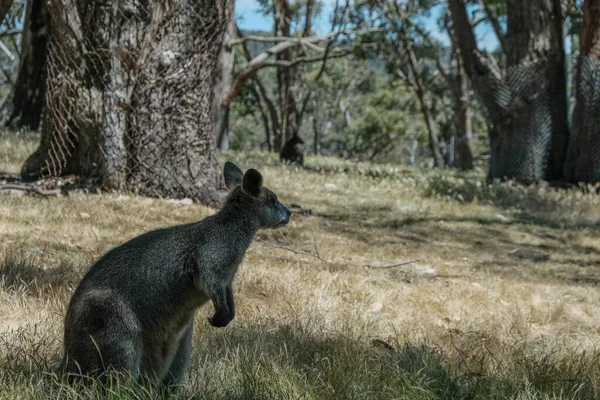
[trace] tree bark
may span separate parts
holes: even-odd
[[[321,137],[318,120],[319,114],[318,104],[315,100],[312,107],[313,143],[313,153],[318,156],[321,152]]]
[[[146,1],[121,2],[110,0],[92,2],[80,0],[58,0],[48,2],[51,27],[46,95],[47,103],[40,146],[24,165],[23,176],[31,178],[72,173],[98,178],[109,188],[126,189],[154,197],[190,197],[207,204],[217,204],[223,200],[222,179],[216,153],[212,107],[220,53],[224,35],[233,9],[233,0]]]
[[[12,5],[13,1],[14,0],[0,0],[0,16],[2,19],[3,20]]]
[[[438,66],[440,72],[445,78],[450,89],[454,114],[453,118],[455,127],[456,137],[454,144],[454,149],[455,155],[454,166],[462,170],[472,170],[474,167],[473,162],[472,135],[472,121],[470,104],[471,100],[469,79],[465,72],[463,61],[460,55],[458,40],[455,31],[446,23],[446,28],[452,44],[452,60],[455,64],[455,72],[445,72],[441,65]]]
[[[472,122],[470,104],[471,99],[468,78],[466,77],[460,61],[460,57],[457,57],[456,75],[449,76],[449,83],[452,87],[451,91],[452,99],[452,104],[454,115],[452,119],[455,126],[455,131],[456,135],[453,148],[455,155],[453,165],[457,168],[463,170],[471,170],[474,168],[473,161],[472,138]]]
[[[580,58],[577,69],[577,86],[575,94],[576,100],[573,116],[573,132],[570,143],[565,168],[565,180],[572,182],[578,182],[595,183],[600,182],[600,120],[599,116],[600,102],[600,0],[585,0],[583,7],[583,20],[580,36]]]
[[[225,107],[221,107],[221,99],[227,89],[231,86],[233,80],[234,52],[231,47],[224,45],[220,55],[219,64],[220,73],[215,87],[215,91],[213,103],[213,118],[215,129],[215,135],[217,147],[220,151],[225,151],[229,150],[229,106]],[[224,41],[224,44],[235,37],[236,33],[236,26],[234,16],[232,13],[227,29]]]
[[[277,151],[281,151],[288,140],[297,135],[299,127],[297,123],[297,109],[295,93],[294,93],[298,70],[296,66],[283,69],[278,69],[277,76],[281,129],[274,138],[274,146]],[[293,12],[287,0],[279,0],[277,11],[275,15],[275,31],[277,36],[290,37]],[[276,54],[276,61],[290,61],[297,57],[296,51],[292,49],[287,49],[280,53]],[[305,32],[308,28],[305,25]]]
[[[561,176],[568,140],[566,84],[560,0],[508,1],[508,28],[505,42],[507,69],[504,77],[478,52],[473,32],[462,0],[449,0],[455,34],[457,38],[466,71],[474,85],[475,90],[485,107],[491,142],[491,156],[489,178],[514,179],[523,183],[531,183],[543,180],[555,180]]]
[[[19,70],[16,81],[11,93],[5,101],[0,112],[3,116],[6,126],[14,129],[25,128],[35,130],[39,128],[45,103],[44,97],[46,72],[46,60],[48,23],[47,12],[44,0],[29,0],[27,3],[22,36],[22,48],[20,56]],[[13,1],[1,1],[0,6],[0,13],[4,18]]]
[[[264,97],[257,88],[261,85],[256,81],[251,84],[248,87],[250,91],[253,95],[258,106],[262,121],[265,132],[265,143],[269,152],[272,152],[271,131],[269,123],[269,119],[265,110],[265,101]],[[275,115],[276,118],[276,112]]]

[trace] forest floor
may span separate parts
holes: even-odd
[[[234,284],[237,309],[236,319],[226,329],[211,328],[206,319],[213,309],[209,304],[198,311],[192,358],[177,398],[274,399],[600,399],[600,197],[585,190],[557,190],[544,186],[522,187],[508,183],[487,185],[483,175],[419,170],[400,166],[357,163],[319,157],[307,157],[306,169],[281,165],[273,154],[232,152],[220,157],[234,161],[243,169],[256,168],[264,174],[265,185],[273,190],[284,204],[299,203],[312,214],[294,214],[289,225],[278,230],[260,231],[247,253]],[[0,195],[0,399],[150,398],[154,392],[138,392],[119,380],[104,388],[69,386],[52,374],[61,356],[63,318],[71,293],[91,263],[107,250],[147,230],[198,220],[215,212],[207,207],[118,194],[76,193],[52,198]],[[0,134],[0,172],[16,173],[36,144],[34,135],[15,136]]]

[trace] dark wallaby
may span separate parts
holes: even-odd
[[[282,161],[286,164],[296,162],[303,167],[303,152],[298,149],[297,145],[305,143],[301,138],[297,136],[293,136],[290,140],[288,140],[282,149],[280,153],[280,161]]]
[[[252,168],[245,173],[229,161],[224,167],[225,182],[230,192],[223,209],[199,222],[148,232],[108,252],[96,262],[82,280],[71,299],[65,319],[63,370],[73,375],[96,376],[111,370],[129,373],[136,380],[159,381],[170,387],[178,383],[189,360],[195,310],[211,299],[216,312],[208,320],[213,327],[225,327],[235,316],[232,282],[235,273],[258,228],[278,228],[287,224],[292,213],[278,201],[276,194],[262,186],[262,175]]]

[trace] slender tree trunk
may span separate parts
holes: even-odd
[[[472,123],[470,103],[469,83],[460,64],[457,70],[457,80],[456,84],[459,89],[458,93],[459,95],[455,102],[455,106],[457,126],[457,134],[454,147],[456,157],[454,165],[461,170],[472,170],[474,166],[473,163],[472,134]]]
[[[47,110],[45,114],[40,147],[23,166],[23,176],[31,178],[69,173],[99,177],[104,185],[111,188],[124,188],[155,197],[192,197],[210,205],[222,202],[222,179],[216,155],[212,115],[213,89],[218,72],[219,56],[226,28],[233,10],[233,0],[148,1],[143,5],[136,2],[57,0],[48,3],[52,30],[50,35],[46,97]]]
[[[286,142],[297,135],[299,130],[298,117],[298,112],[295,93],[296,88],[297,68],[293,67],[294,68],[288,68],[284,70],[284,84],[283,86],[285,93],[284,101],[282,111],[283,126],[284,126],[281,146],[280,150],[282,149]],[[291,60],[296,56],[289,56]]]
[[[486,110],[491,146],[491,155],[489,178],[512,179],[525,183],[530,183],[542,180],[554,180],[560,178],[568,140],[566,84],[560,0],[535,0],[524,2],[517,0],[508,0],[508,30],[505,41],[507,64],[508,68],[504,77],[493,67],[492,63],[478,52],[463,0],[449,0],[449,7],[465,68]]]
[[[444,168],[445,164],[443,155],[439,139],[439,128],[435,121],[431,108],[430,102],[427,98],[428,92],[427,94],[426,89],[420,73],[417,59],[413,49],[409,44],[405,43],[405,46],[408,53],[409,63],[411,69],[414,77],[414,88],[420,103],[423,116],[429,135],[429,143],[436,168]]]
[[[256,102],[259,106],[259,109],[265,132],[265,143],[269,152],[273,151],[272,150],[271,131],[269,123],[269,119],[265,110],[265,99],[261,92],[258,88],[261,85],[254,80],[253,84],[249,84],[248,86],[251,92],[254,96]]]
[[[22,48],[17,79],[11,93],[5,101],[0,112],[7,127],[18,128],[26,127],[32,130],[37,130],[40,125],[45,102],[44,95],[45,90],[47,46],[48,18],[44,0],[28,0],[26,7],[26,13],[22,37]],[[0,13],[4,18],[13,1],[1,1],[0,6]]]
[[[573,134],[570,142],[565,169],[565,179],[572,182],[580,182],[595,183],[600,182],[600,119],[599,115],[600,107],[600,0],[586,0],[583,6],[584,14],[580,37],[580,58],[577,69],[576,103],[573,118]]]
[[[215,86],[215,91],[213,103],[213,114],[215,129],[215,133],[217,148],[222,151],[227,151],[229,148],[229,107],[225,108],[220,107],[221,99],[225,90],[231,86],[233,79],[234,52],[232,48],[223,45],[223,48],[220,57],[220,72],[219,77]],[[236,26],[233,13],[231,19],[228,25],[224,43],[228,40],[234,38],[236,34]]]
[[[258,75],[259,74],[255,74],[252,79],[256,85],[256,97],[266,105],[269,119],[272,129],[272,134],[269,128],[269,124],[265,122],[265,129],[267,137],[267,143],[269,152],[273,150],[273,140],[281,136],[281,130],[279,122],[279,119],[275,105],[270,98],[264,85]],[[246,60],[249,62],[253,59],[253,56],[246,41],[242,46]],[[243,37],[242,33],[236,25],[237,37]],[[261,105],[261,111],[263,114],[263,122],[266,116]]]
[[[338,106],[343,115],[344,119],[344,127],[348,128],[350,127],[352,123],[351,116],[349,109],[345,106],[342,96],[340,94],[338,102]]]
[[[314,100],[312,109],[313,129],[313,152],[315,155],[319,155],[321,151],[321,137],[319,129],[318,118],[319,113],[318,112],[318,104]]]
[[[276,151],[280,152],[288,139],[289,131],[288,123],[290,122],[287,116],[290,111],[290,100],[293,99],[293,94],[291,91],[291,71],[288,69],[277,69],[277,88],[279,111],[279,121],[281,121],[281,128],[279,132],[275,132],[274,143],[274,147]],[[291,20],[292,14],[287,0],[278,0],[276,5],[275,22],[274,28],[276,36],[281,36],[290,37],[291,31]],[[288,49],[276,55],[276,59],[289,61],[292,56],[292,51]]]
[[[469,170],[473,169],[472,130],[472,121],[470,104],[471,100],[469,79],[465,72],[464,67],[459,48],[458,40],[453,29],[446,25],[447,30],[452,44],[452,60],[455,64],[455,72],[444,73],[451,93],[454,115],[454,121],[456,134],[456,138],[454,142],[454,149],[455,155],[454,166],[462,170]]]
[[[274,139],[274,146],[277,151],[281,151],[288,140],[298,135],[300,126],[299,121],[299,112],[295,93],[298,74],[298,69],[296,66],[277,70],[277,77],[280,112],[281,129]],[[294,11],[287,0],[279,0],[278,5],[277,12],[275,16],[275,29],[276,35],[289,37],[292,36],[292,29],[291,25]],[[288,49],[276,55],[277,60],[290,61],[297,57],[297,53],[295,49]],[[305,22],[304,32],[303,35],[307,35],[310,31],[310,15],[312,12],[312,1],[309,1],[307,10],[308,18]]]

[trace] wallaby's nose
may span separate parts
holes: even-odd
[[[291,211],[287,208],[285,206],[281,205],[281,206],[283,209],[283,217],[281,223],[282,226],[287,224],[289,222],[291,215]]]

